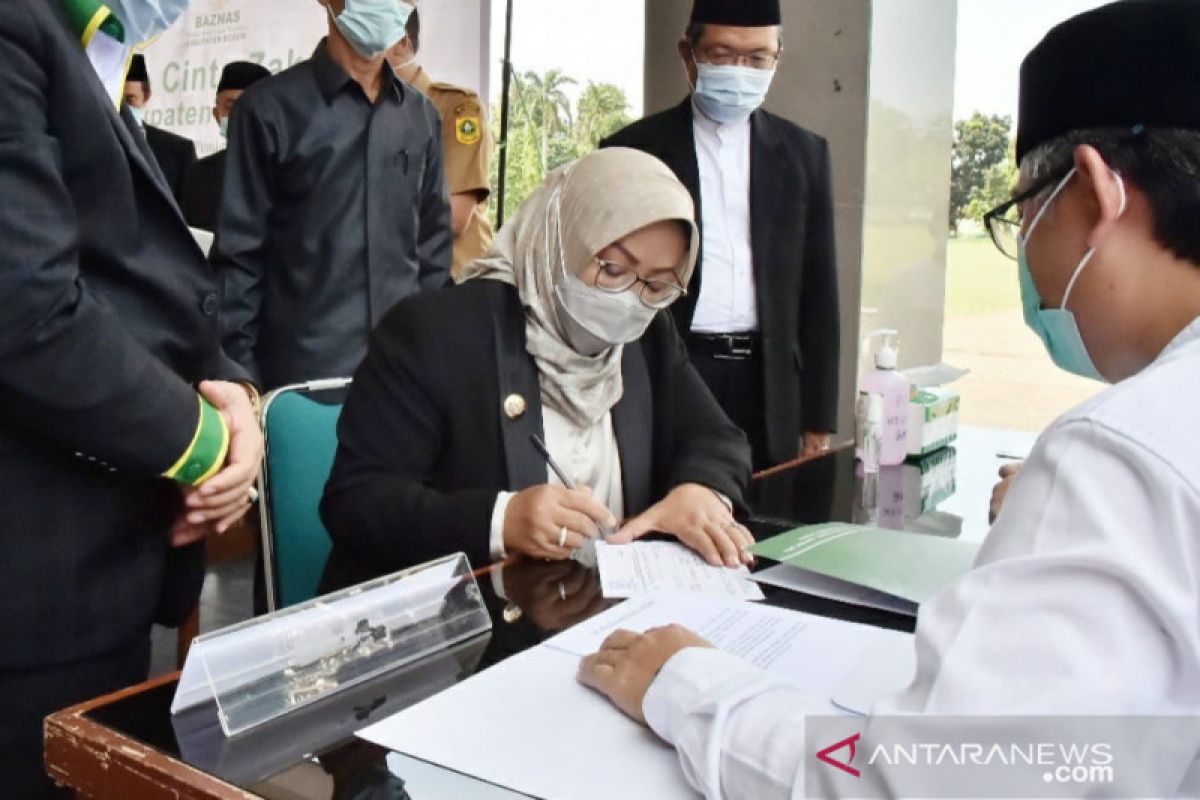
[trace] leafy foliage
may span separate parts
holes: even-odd
[[[629,124],[628,101],[623,90],[614,84],[589,82],[573,105],[568,88],[577,85],[577,81],[558,70],[551,70],[543,74],[527,71],[513,74],[508,141],[508,159],[505,206],[505,220],[510,219],[525,199],[538,187],[550,171],[595,149],[601,139]],[[493,158],[492,190],[495,197],[498,189],[498,158]],[[492,109],[491,119],[498,142],[500,114],[498,107]]]
[[[949,212],[949,224],[952,231],[957,230],[958,224],[964,218],[978,219],[986,211],[1004,201],[1012,187],[1016,171],[1013,158],[1012,121],[1008,115],[985,115],[976,111],[970,118],[956,122],[952,158],[951,196]]]

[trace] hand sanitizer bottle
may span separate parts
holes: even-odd
[[[867,335],[867,342],[878,337],[882,340],[874,356],[875,369],[863,375],[860,388],[862,392],[879,395],[882,399],[883,409],[882,432],[878,463],[883,466],[894,466],[903,463],[907,454],[907,430],[909,391],[908,381],[896,371],[898,356],[897,331],[883,328]]]

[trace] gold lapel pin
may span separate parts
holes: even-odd
[[[519,394],[514,393],[507,396],[503,402],[503,410],[506,417],[511,420],[515,420],[519,419],[526,413],[527,407],[527,403],[524,397]]]

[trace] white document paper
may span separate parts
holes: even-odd
[[[765,584],[867,608],[872,608],[916,617],[917,604],[899,597],[787,564],[779,564],[753,574],[751,580]]]
[[[680,624],[692,630],[718,648],[738,656],[757,667],[793,681],[808,691],[816,690],[828,695],[838,686],[866,649],[881,639],[903,634],[874,627],[845,622],[775,607],[717,598],[672,594],[659,594],[629,600],[546,641],[544,646],[582,657],[598,650],[608,636],[619,628],[641,633],[653,628],[671,624]]]
[[[625,545],[612,545],[597,541],[595,548],[603,595],[609,599],[623,599],[663,591],[694,593],[748,600],[763,600],[764,596],[760,588],[750,580],[750,573],[744,565],[735,569],[711,566],[694,551],[677,542],[637,542]]]
[[[428,700],[361,731],[359,736],[386,748],[501,786],[541,798],[570,798],[574,800],[667,800],[696,798],[683,776],[675,752],[649,730],[632,722],[604,698],[576,681],[580,656],[594,651],[608,634],[619,628],[640,631],[672,622],[687,625],[720,646],[795,682],[807,694],[830,698],[848,673],[878,641],[907,635],[729,599],[687,595],[656,595],[629,600],[535,648],[517,655]],[[464,792],[469,791],[471,779],[464,778]],[[831,701],[827,713],[839,713]]]
[[[697,795],[690,790],[680,770],[675,752],[651,731],[633,722],[598,694],[576,682],[579,659],[563,651],[539,646],[507,659],[443,693],[359,732],[358,736],[385,748],[465,774],[458,797],[474,797],[474,778],[539,798],[571,800],[693,800]]]

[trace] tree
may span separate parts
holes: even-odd
[[[1010,198],[1018,177],[1018,172],[1015,162],[1015,155],[1011,147],[1002,161],[988,169],[983,184],[973,188],[968,202],[963,211],[963,218],[980,221],[987,212],[1003,203]]]
[[[578,155],[582,156],[598,147],[600,140],[625,127],[633,120],[627,115],[628,101],[623,90],[616,85],[605,83],[597,84],[589,82],[579,100],[575,127]]]
[[[563,87],[577,84],[574,79],[562,74],[560,70],[554,69],[542,76],[532,71],[525,72],[523,76],[514,81],[514,87],[519,96],[521,110],[525,115],[526,122],[539,133],[540,155],[543,175],[554,168],[551,164],[552,143],[555,139],[568,133],[573,128],[571,103]]]
[[[543,75],[530,71],[513,74],[507,153],[507,177],[504,215],[510,220],[521,204],[542,182],[549,172],[595,149],[600,139],[629,123],[627,114],[628,102],[623,91],[616,85],[588,83],[574,109],[565,88],[576,84],[575,80],[558,70],[552,70]],[[498,158],[494,158],[492,179],[493,197],[498,192]],[[491,116],[497,141],[499,141],[499,107],[493,108]]]
[[[949,212],[949,227],[954,232],[976,192],[988,193],[989,178],[994,181],[1000,178],[998,170],[1008,157],[1011,147],[1011,118],[1006,115],[984,115],[976,111],[970,118],[956,122],[952,158],[951,198]]]

